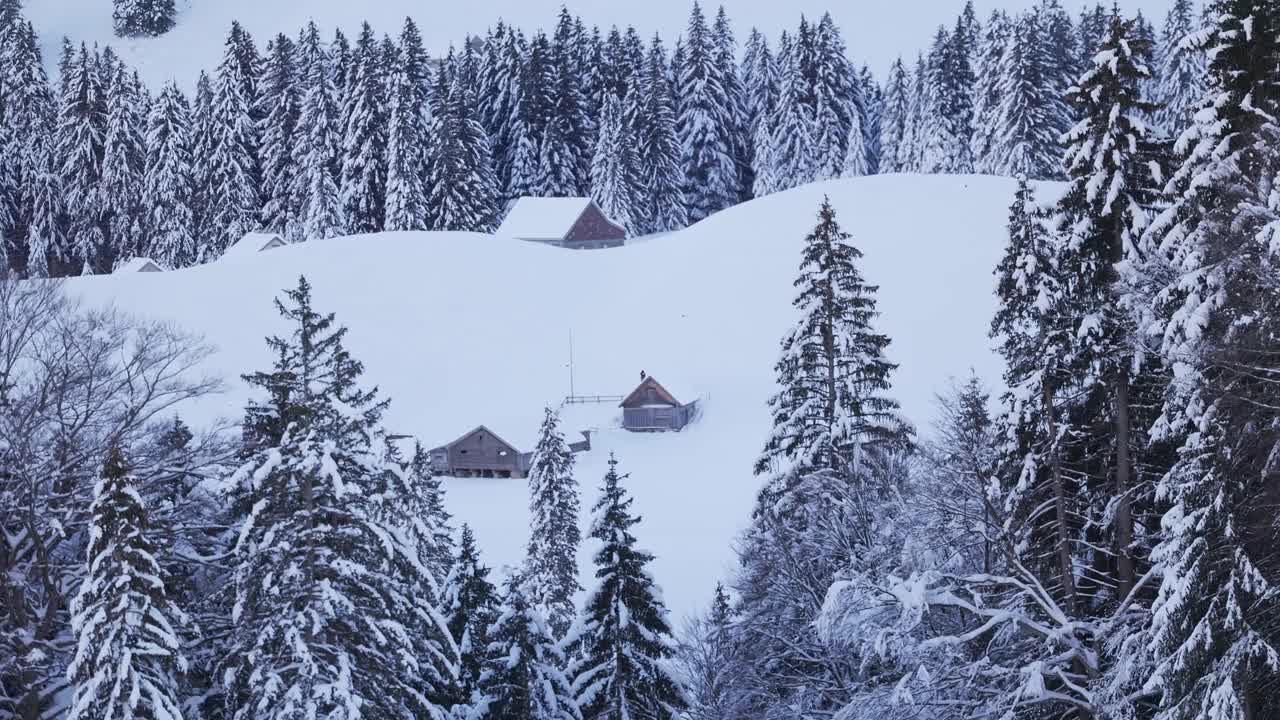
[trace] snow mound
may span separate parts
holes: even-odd
[[[927,428],[935,392],[972,369],[994,385],[1000,374],[986,331],[995,305],[992,273],[1003,246],[1005,217],[1015,183],[991,177],[888,175],[815,184],[734,207],[681,232],[610,250],[579,252],[486,235],[461,233],[382,233],[291,245],[230,262],[175,271],[69,279],[67,287],[87,300],[167,320],[204,334],[218,349],[209,367],[228,379],[229,391],[184,413],[194,424],[220,417],[239,418],[248,392],[239,374],[268,367],[272,359],[262,338],[285,331],[271,300],[305,274],[314,287],[316,308],[331,311],[349,328],[348,347],[366,366],[366,380],[394,400],[386,418],[391,431],[415,434],[426,447],[441,445],[482,423],[524,451],[530,451],[546,405],[558,405],[569,392],[569,345],[572,332],[575,395],[622,396],[635,389],[641,369],[661,379],[684,403],[700,397],[701,415],[696,423],[676,434],[631,434],[617,429],[617,401],[567,407],[562,430],[576,442],[580,430],[595,429],[592,452],[578,455],[578,479],[584,487],[583,525],[613,451],[644,520],[636,530],[642,545],[658,554],[653,569],[677,618],[709,603],[715,582],[733,569],[732,541],[748,521],[758,483],[750,469],[770,430],[766,402],[772,392],[779,339],[794,319],[791,303],[802,238],[813,227],[821,198],[829,195],[841,222],[865,255],[862,271],[879,288],[880,328],[894,339],[887,355],[899,365],[894,391],[910,421]],[[446,482],[451,512],[473,526],[488,565],[518,563],[527,539],[527,492],[519,479],[452,479]],[[592,586],[589,542],[580,556],[584,585]]]

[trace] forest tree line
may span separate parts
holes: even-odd
[[[1064,92],[1097,48],[1109,12],[1099,4],[1073,19],[1056,0],[1044,0],[1024,13],[995,12],[981,23],[972,4],[912,62],[896,62],[884,81],[854,63],[830,14],[771,39],[753,28],[740,47],[725,9],[709,19],[695,3],[685,33],[670,47],[631,28],[593,29],[563,9],[550,34],[499,24],[437,60],[429,59],[416,24],[409,18],[392,38],[365,25],[354,40],[310,25],[294,36],[279,34],[262,45],[234,23],[219,67],[199,76],[190,95],[176,81],[151,89],[110,49],[63,41],[55,82],[47,78],[36,31],[21,15],[20,0],[0,0],[0,225],[10,269],[32,277],[106,273],[131,257],[148,257],[171,269],[211,261],[248,231],[277,231],[292,241],[385,230],[494,230],[509,200],[522,196],[591,196],[634,236],[677,229],[744,200],[817,180],[882,172],[985,173],[1059,179],[1063,136],[1077,117]],[[1148,119],[1159,137],[1171,137],[1187,125],[1203,79],[1203,55],[1181,43],[1201,26],[1189,0],[1177,0],[1160,32],[1139,16],[1157,106]]]

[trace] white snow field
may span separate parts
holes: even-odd
[[[576,394],[628,394],[645,369],[685,402],[701,397],[704,407],[700,421],[677,434],[632,434],[618,429],[615,405],[577,406],[565,412],[564,431],[575,440],[579,429],[599,427],[592,452],[578,455],[577,477],[584,487],[583,532],[611,451],[616,453],[643,521],[635,530],[643,546],[658,555],[653,569],[676,620],[708,603],[715,583],[733,570],[733,540],[748,522],[758,482],[751,468],[771,425],[765,402],[773,391],[779,340],[794,318],[790,303],[803,240],[826,193],[864,254],[864,277],[880,286],[880,328],[893,338],[889,357],[900,365],[895,392],[910,420],[926,428],[933,414],[933,394],[972,368],[995,387],[1000,371],[986,332],[994,306],[992,271],[1003,248],[1005,215],[1015,186],[1011,180],[976,176],[878,176],[811,185],[728,209],[686,230],[614,250],[578,251],[466,233],[390,233],[315,241],[175,272],[124,274],[68,280],[67,288],[91,303],[110,303],[131,312],[168,320],[202,334],[217,348],[209,368],[228,379],[228,391],[184,412],[194,424],[220,417],[239,419],[248,392],[238,375],[271,365],[263,337],[287,331],[271,300],[304,274],[314,286],[315,302],[349,328],[348,347],[366,366],[366,381],[394,400],[386,419],[391,431],[414,434],[428,447],[443,444],[482,423],[524,451],[531,449],[546,404],[557,405],[569,391],[569,335],[573,334]],[[496,567],[519,562],[527,539],[526,485],[521,479],[449,479],[447,484],[449,510],[474,527],[487,564]],[[591,541],[580,554],[584,585],[591,586]]]

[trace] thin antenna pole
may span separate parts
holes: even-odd
[[[574,382],[574,367],[573,344],[573,337],[572,328],[569,331],[569,369],[570,391],[570,398],[574,397],[575,393]]]

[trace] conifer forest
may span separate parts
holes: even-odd
[[[0,720],[1280,720],[1280,0],[1167,0],[1159,18],[1119,4],[1069,7],[1067,0],[956,2],[925,47],[898,48],[883,68],[846,42],[857,2],[781,27],[743,27],[727,6],[692,0],[677,36],[595,24],[569,2],[537,28],[476,16],[472,32],[439,49],[425,39],[426,3],[394,27],[336,27],[323,18],[256,36],[260,21],[199,29],[226,39],[218,63],[155,85],[130,60],[194,21],[196,0],[10,0],[0,6]],[[68,15],[98,5],[113,43],[55,33],[30,6],[66,1]],[[901,23],[924,22],[903,2]]]

